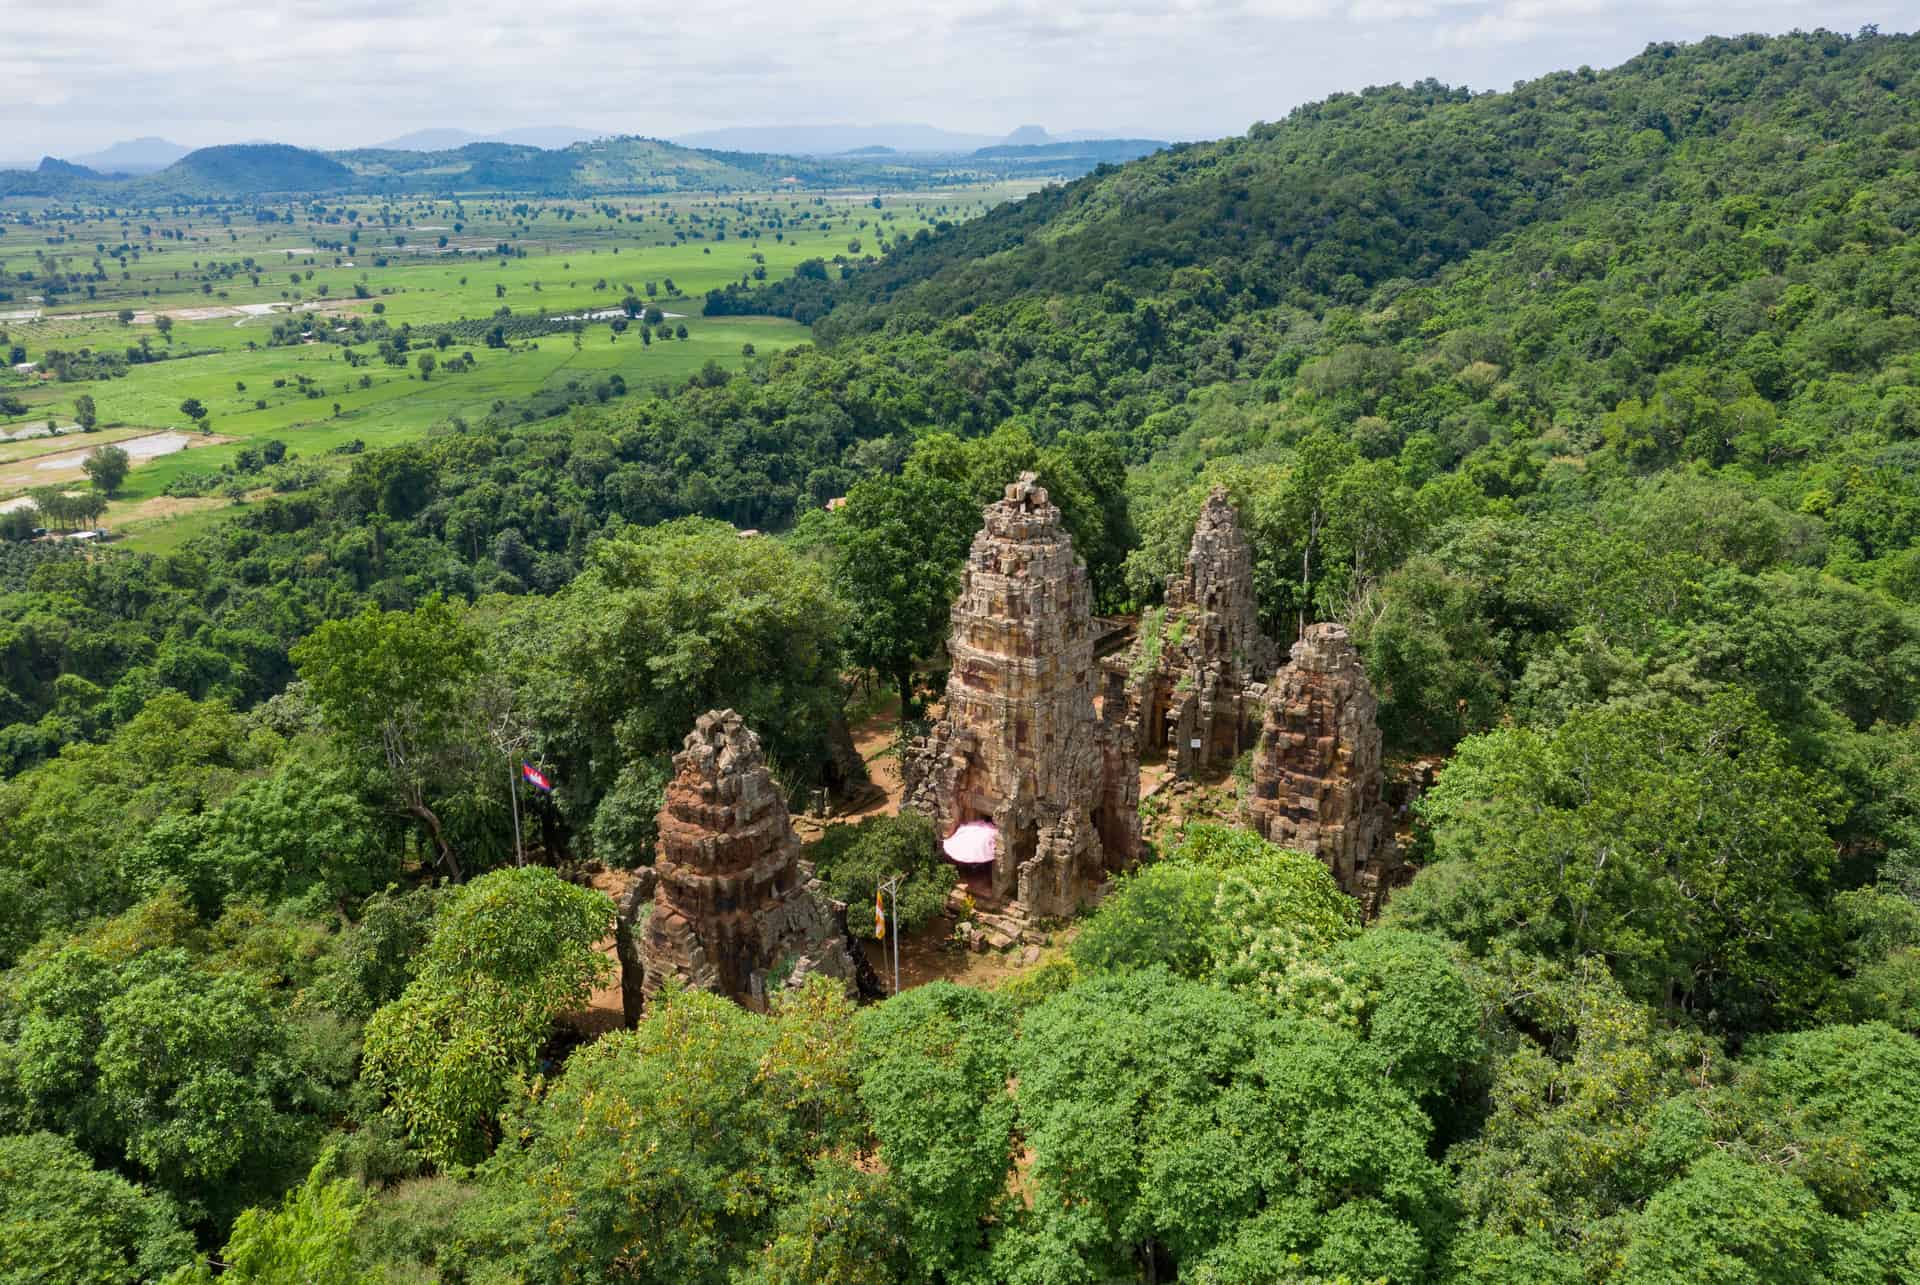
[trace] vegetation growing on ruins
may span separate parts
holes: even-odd
[[[501,415],[336,456],[327,472],[158,552],[0,542],[0,1278],[345,1280],[758,1282],[1895,1281],[1920,1275],[1920,507],[1912,444],[1920,434],[1920,41],[1868,31],[1657,45],[1616,71],[1576,70],[1479,97],[1429,83],[1331,98],[1236,138],[1113,167],[835,269],[763,284],[716,276],[707,314],[771,312],[814,324],[814,342],[550,416]],[[816,982],[761,1013],[670,986],[636,1028],[586,1041],[552,1020],[599,984],[612,901],[560,875],[648,862],[671,750],[706,708],[741,710],[796,807],[833,772],[836,720],[879,687],[916,714],[981,505],[1031,469],[1058,505],[1103,611],[1151,609],[1214,485],[1227,487],[1252,547],[1256,610],[1271,636],[1338,619],[1365,657],[1390,755],[1438,766],[1408,822],[1417,876],[1368,924],[1319,863],[1230,827],[1189,826],[1072,928],[1066,948],[993,991],[932,982],[862,1009]],[[926,835],[890,821],[837,831],[817,855],[835,893],[852,898]],[[526,762],[555,786],[520,793],[521,868],[506,785]]]

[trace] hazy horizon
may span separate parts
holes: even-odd
[[[37,13],[0,52],[0,119],[21,122],[0,145],[0,162],[89,153],[137,136],[158,136],[189,147],[261,139],[329,149],[362,146],[422,129],[496,130],[559,125],[664,138],[727,127],[915,123],[968,134],[1003,135],[1021,125],[1159,138],[1219,138],[1333,92],[1430,77],[1484,91],[1567,67],[1617,65],[1654,42],[1799,28],[1911,30],[1920,26],[1920,0],[1878,4],[1663,0],[1186,0],[1160,7],[1137,0],[942,0],[897,17],[838,2],[788,14],[726,0],[685,15],[656,10],[611,11],[583,0],[559,0],[536,9],[480,0],[457,25],[408,0],[259,7],[226,0],[183,0],[164,27],[126,0],[96,0]]]

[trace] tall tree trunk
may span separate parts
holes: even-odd
[[[637,922],[652,904],[655,890],[655,877],[652,869],[643,869],[618,906],[616,922],[616,954],[620,963],[623,1018],[627,1028],[632,1029],[638,1025],[644,1010],[645,961]]]
[[[456,855],[445,837],[438,817],[423,804],[416,802],[408,804],[407,812],[425,823],[438,853],[439,862],[456,882],[464,882],[464,877]]]

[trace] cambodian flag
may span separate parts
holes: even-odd
[[[531,765],[523,762],[522,771],[524,779],[543,791],[551,792],[553,788],[548,778]]]

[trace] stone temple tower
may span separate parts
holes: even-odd
[[[1261,632],[1256,618],[1251,550],[1224,487],[1214,487],[1202,507],[1183,572],[1169,579],[1164,609],[1146,623],[1130,651],[1108,663],[1103,714],[1108,721],[1128,721],[1143,751],[1164,746],[1168,762],[1180,777],[1229,766],[1240,753],[1253,747],[1265,694],[1264,681],[1276,667],[1279,648]]]
[[[1386,892],[1408,874],[1395,846],[1392,814],[1383,794],[1382,737],[1377,721],[1377,699],[1346,629],[1336,623],[1310,624],[1267,692],[1266,712],[1252,768],[1252,796],[1247,805],[1248,820],[1261,835],[1281,847],[1314,854],[1326,863],[1341,889],[1359,898],[1370,916]]]
[[[800,846],[783,799],[766,768],[759,742],[737,713],[727,709],[702,715],[674,760],[675,771],[660,814],[654,902],[641,947],[645,965],[644,991],[650,999],[670,975],[688,986],[725,995],[753,1008],[764,1008],[769,992],[817,972],[852,984],[854,968],[837,908],[810,889],[811,868],[799,859]]]
[[[906,805],[932,818],[943,837],[965,823],[990,823],[995,829],[991,878],[993,895],[1031,916],[1070,916],[1111,873],[1132,865],[1139,850],[1138,779],[1132,733],[1123,725],[1105,724],[1095,713],[1091,594],[1086,573],[1045,490],[1029,472],[1007,487],[1003,499],[987,507],[952,611],[951,664],[942,719],[911,750],[905,765]]]

